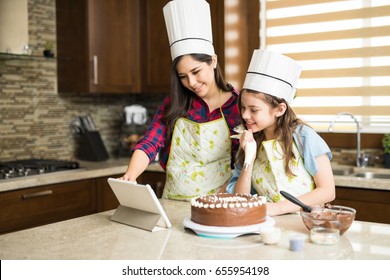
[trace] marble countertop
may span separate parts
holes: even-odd
[[[0,192],[5,191],[27,188],[73,181],[108,176],[118,174],[124,174],[128,165],[129,159],[125,158],[121,158],[119,159],[110,159],[106,161],[98,162],[94,162],[80,161],[80,168],[75,170],[56,172],[19,178],[0,180]],[[374,179],[360,178],[348,176],[341,176],[335,175],[334,177],[336,186],[341,186],[355,188],[359,188],[383,190],[390,190],[390,179]],[[151,163],[147,169],[149,171],[164,172],[159,163]],[[378,172],[390,174],[390,169],[376,168],[365,168],[360,170]],[[347,168],[351,168],[351,166],[333,165],[340,169]]]
[[[172,228],[154,232],[147,231],[115,222],[110,220],[113,210],[16,232],[0,235],[0,259],[5,260],[35,259],[40,260],[81,260],[85,259],[94,260],[124,259],[129,260],[159,260],[221,259],[230,260],[245,259],[249,260],[262,259],[289,260],[338,259],[353,259],[357,260],[378,259],[390,259],[390,225],[384,224],[355,221],[347,232],[341,236],[340,241],[334,245],[316,245],[306,239],[303,250],[299,252],[290,251],[288,237],[290,233],[299,232],[308,237],[308,231],[297,213],[275,217],[275,226],[281,228],[282,234],[280,242],[275,245],[265,245],[258,234],[245,235],[231,239],[222,239],[208,238],[197,236],[193,231],[184,228],[183,221],[190,216],[190,204],[186,202],[161,199],[162,204],[172,224]]]
[[[127,168],[129,162],[129,158],[122,158],[118,159],[110,159],[106,161],[95,162],[79,161],[80,165],[80,168],[75,170],[63,171],[17,178],[0,180],[0,191],[6,191],[27,188],[60,183],[81,180],[101,177],[119,174],[124,174]],[[164,172],[159,163],[152,163],[148,166],[147,171]]]
[[[381,190],[390,190],[390,179],[386,178],[383,179],[371,178],[356,177],[348,175],[338,175],[337,176],[335,172],[334,178],[336,186],[341,186],[345,187],[358,188],[370,189]],[[352,173],[376,173],[385,174],[390,176],[390,169],[383,168],[377,167],[357,167],[345,165],[331,164],[334,171],[346,170]]]
[[[347,187],[354,188],[361,188],[366,189],[381,190],[385,190],[390,191],[390,180],[388,179],[374,179],[360,178],[345,176],[335,175],[334,178],[336,187],[337,186]]]

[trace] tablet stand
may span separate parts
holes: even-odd
[[[160,214],[154,213],[149,212],[133,208],[127,207],[120,204],[112,216],[111,220],[121,223],[139,228],[150,231],[154,229],[161,216]]]

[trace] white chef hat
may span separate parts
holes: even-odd
[[[289,103],[293,100],[296,90],[296,86],[301,72],[301,68],[296,61],[288,57],[278,53],[266,50],[261,50],[254,50],[244,83],[243,88],[269,94],[284,99]]]
[[[163,10],[168,37],[169,41],[172,60],[179,56],[194,53],[199,53],[213,55],[214,51],[212,36],[212,31],[211,18],[209,4],[204,0],[173,0],[164,6]]]

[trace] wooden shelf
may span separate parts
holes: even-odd
[[[0,53],[0,61],[11,60],[24,60],[28,61],[37,60],[41,60],[54,61],[58,59],[55,57],[51,58],[47,58],[42,55],[42,56],[33,55],[21,54],[4,53]]]

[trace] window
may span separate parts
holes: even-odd
[[[327,0],[291,0],[287,1],[269,0],[259,0],[261,5],[260,12],[260,48],[265,48],[282,53],[298,61],[303,69],[298,85],[297,95],[291,105],[296,113],[318,131],[326,131],[330,122],[337,113],[346,112],[353,114],[361,122],[362,132],[377,133],[390,133],[390,1],[376,0],[351,0],[347,1]],[[351,118],[346,118],[344,124],[336,125],[344,131],[355,130],[355,125]]]

